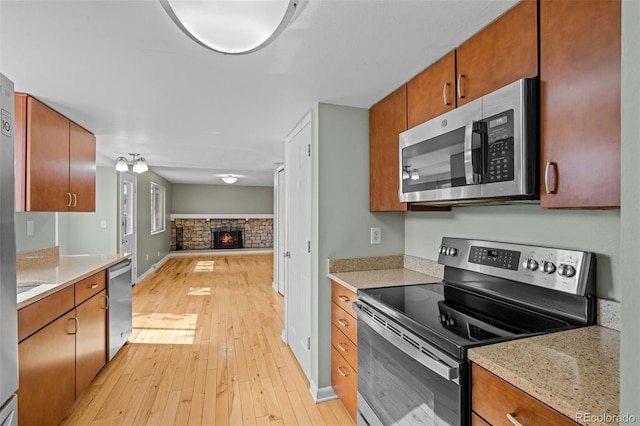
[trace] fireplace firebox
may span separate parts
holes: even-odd
[[[212,234],[212,249],[234,249],[243,248],[243,230],[216,230],[212,229],[211,236]]]

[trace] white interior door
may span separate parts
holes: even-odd
[[[276,233],[275,260],[277,265],[274,283],[275,283],[275,290],[285,296],[285,258],[284,256],[286,244],[285,235],[286,226],[285,183],[285,168],[282,166],[277,169],[275,182],[276,194]]]
[[[310,378],[311,362],[311,350],[310,346],[311,330],[311,256],[310,252],[311,240],[311,145],[312,138],[311,118],[309,114],[296,128],[286,140],[285,149],[285,163],[286,173],[285,186],[286,244],[285,251],[287,255],[285,262],[286,285],[285,296],[286,340],[306,375]]]
[[[136,249],[137,217],[136,200],[137,188],[136,190],[137,179],[135,174],[128,172],[121,172],[119,175],[119,212],[120,230],[119,234],[120,238],[120,254],[132,254],[132,271],[133,283],[136,283],[137,274]]]

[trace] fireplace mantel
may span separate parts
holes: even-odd
[[[273,219],[275,215],[271,214],[171,214],[171,220],[180,219],[244,219]]]

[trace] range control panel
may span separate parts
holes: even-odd
[[[448,266],[464,269],[528,284],[561,291],[573,294],[581,294],[585,289],[589,271],[595,261],[595,254],[588,252],[528,245],[444,237],[440,246],[438,263]]]
[[[517,271],[520,259],[520,252],[508,250],[476,246],[471,246],[469,254],[468,262],[505,269]]]

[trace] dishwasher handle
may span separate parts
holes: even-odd
[[[131,271],[132,267],[130,258],[129,260],[124,261],[117,264],[109,268],[109,278],[110,280]]]

